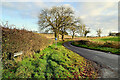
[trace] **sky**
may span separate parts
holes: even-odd
[[[107,36],[110,31],[113,32],[117,32],[118,30],[118,2],[70,2],[66,1],[66,2],[62,0],[58,2],[57,1],[55,2],[49,2],[43,1],[39,2],[35,1],[27,2],[29,1],[23,2],[15,2],[3,1],[0,5],[1,10],[0,13],[0,20],[4,22],[7,21],[8,21],[9,24],[15,24],[17,28],[21,28],[25,27],[25,29],[38,31],[39,26],[38,25],[37,23],[39,19],[38,20],[38,16],[41,10],[45,8],[51,8],[53,6],[60,6],[62,5],[71,7],[75,12],[75,16],[80,17],[82,21],[82,23],[89,27],[91,32],[86,36],[96,36],[96,30],[100,29],[98,28],[102,29],[102,36]]]

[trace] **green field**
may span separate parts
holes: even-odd
[[[120,37],[108,37],[106,38],[95,39],[92,41],[120,41]]]
[[[118,47],[120,47],[118,43],[108,42],[106,42],[100,41],[101,40],[99,39],[98,38],[97,41],[94,41],[83,40],[77,41],[72,42],[72,45],[80,47],[82,47],[90,49],[98,50],[106,52],[111,52],[111,53],[120,55],[120,48]],[[99,41],[99,43],[98,41],[97,43],[98,39]],[[102,42],[102,44],[100,43],[101,42]],[[107,41],[108,41],[108,40],[107,39]]]
[[[98,47],[100,46],[95,47],[86,45],[80,45],[73,43],[72,44],[72,45],[80,47],[88,48],[91,49],[98,50],[106,52],[110,52],[114,54],[120,54],[120,49],[118,49],[107,47]]]
[[[91,63],[92,62],[90,62],[77,54],[69,50],[64,47],[63,47],[61,42],[59,42],[56,49],[55,44],[46,48],[39,53],[35,53],[34,55],[31,55],[31,58],[27,57],[23,60],[19,62],[16,62],[16,60],[12,61],[13,60],[9,60],[4,63],[7,65],[4,65],[3,78],[47,78],[45,79],[54,78],[87,78],[96,78],[97,76],[97,72],[93,67]]]

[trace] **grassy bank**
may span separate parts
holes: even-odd
[[[117,45],[112,43],[106,42],[105,42],[102,44],[95,42],[94,42],[83,40],[79,41],[72,42],[72,45],[80,47],[88,48],[91,49],[98,50],[106,52],[110,52],[114,54],[118,54],[119,56],[120,52],[119,46],[117,43]]]
[[[101,38],[92,40],[95,41],[106,41],[104,42],[109,41],[113,41],[117,42],[120,41],[120,37],[115,36],[117,37],[110,36],[112,37]]]
[[[38,53],[33,53],[35,54],[30,56],[32,57],[26,57],[24,60],[17,62],[15,58],[14,57],[14,61],[12,60],[7,60],[4,66],[3,76],[1,77],[6,78],[47,78],[45,79],[54,78],[87,78],[96,78],[97,76],[97,70],[95,70],[91,63],[92,62],[90,62],[77,54],[69,50],[62,46],[62,42],[58,42],[57,44],[57,48],[56,49],[55,44],[52,45]]]

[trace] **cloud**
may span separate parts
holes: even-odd
[[[66,2],[64,1],[68,2],[70,1],[64,0],[1,0],[1,2]]]
[[[76,15],[80,16],[81,20],[82,18],[83,23],[87,25],[87,26],[91,28],[92,31],[91,35],[92,34],[96,34],[94,33],[93,32],[94,32],[99,28],[103,28],[103,32],[102,33],[103,35],[107,35],[110,31],[118,31],[118,3],[112,2],[103,2],[105,3],[101,2],[102,3],[95,2],[91,3],[93,2],[86,2],[88,3],[84,3],[77,5],[78,9],[76,10],[78,10],[76,14]]]
[[[69,7],[73,7],[69,4],[65,4],[62,6]]]
[[[118,2],[120,0],[44,0],[45,3],[46,2]],[[42,2],[43,0],[0,0],[3,2]]]
[[[117,6],[118,4],[117,3],[109,2],[101,2],[103,3],[98,2],[100,3],[96,2],[91,3],[87,2],[89,3],[85,3],[81,4],[84,6],[82,6],[84,11],[82,11],[86,13],[85,14],[90,16],[94,16],[92,17],[102,15],[106,15],[106,14],[109,9],[113,9],[113,8],[115,9],[111,11],[111,12],[115,10],[117,10]],[[86,14],[87,11],[89,13]]]
[[[103,34],[109,34],[107,33],[111,30],[115,30],[114,31],[118,29],[117,27],[118,22],[117,18],[118,13],[117,9],[118,11],[118,3],[112,2],[85,2],[87,3],[79,2],[76,3],[75,1],[74,3],[66,2],[61,3],[59,2],[46,2],[40,1],[42,2],[4,2],[3,1],[2,6],[4,10],[3,11],[4,13],[9,12],[8,16],[13,16],[14,18],[15,14],[21,16],[23,18],[25,18],[36,19],[39,14],[40,10],[44,8],[49,8],[53,6],[59,6],[63,5],[67,7],[71,7],[75,12],[75,16],[77,16],[81,18],[83,23],[85,24],[93,30],[93,31],[90,32],[95,32],[97,28],[103,28]],[[92,34],[94,33],[90,33]]]
[[[47,4],[46,6],[45,2],[33,2],[34,6],[42,8],[47,8]]]
[[[1,0],[1,2],[43,2],[43,0]]]
[[[84,19],[88,17],[87,15],[83,15],[79,17],[82,19]]]
[[[75,11],[74,7],[72,5],[68,4],[63,4],[64,7],[68,7],[72,9],[74,11]],[[60,4],[60,6],[61,6],[61,5]]]
[[[34,18],[36,18],[38,15],[39,11],[43,8],[47,7],[45,3],[43,2],[3,2],[2,4],[3,12],[5,12],[9,11],[10,14],[9,15],[11,14],[11,16],[15,16],[12,14],[17,14],[17,12],[19,16],[20,14],[23,19],[24,16],[24,18],[28,16]]]
[[[33,6],[31,4],[23,2],[3,2],[2,5],[2,7],[8,8],[12,10],[12,9],[15,10],[24,10],[31,9]]]
[[[109,3],[104,3],[100,6],[102,7],[92,6],[94,7],[92,11],[91,12],[92,17],[93,16],[97,16],[103,14],[103,12],[104,12],[110,8],[111,8],[116,4],[111,2]],[[95,8],[96,8],[96,9],[95,10]]]

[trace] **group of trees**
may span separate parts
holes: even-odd
[[[98,37],[100,37],[102,32],[101,29],[98,29],[97,32]]]
[[[15,29],[24,30],[31,31],[37,33],[37,31],[28,29],[26,29],[24,25],[20,28],[19,29],[16,25],[12,24],[11,24],[7,21],[1,21],[0,19],[0,26],[3,27],[11,29]]]
[[[80,32],[80,34],[84,34],[85,37],[90,31],[86,29],[85,25],[82,25],[80,19],[81,18],[75,17],[74,11],[69,7],[61,6],[56,7],[58,6],[55,6],[50,9],[43,9],[40,14],[39,16],[39,20],[38,23],[40,27],[39,26],[41,32],[41,30],[42,30],[46,31],[44,32],[50,31],[54,32],[55,36],[55,38],[58,38],[59,40],[59,34],[63,35],[62,36],[62,40],[64,40],[64,35],[68,34],[67,31],[67,30],[72,32],[72,38],[74,38],[76,32]],[[78,30],[83,30],[81,31]]]
[[[109,32],[109,35],[107,36],[120,36],[120,32]]]
[[[90,33],[89,27],[88,30],[84,24],[83,26],[81,26],[77,29],[80,29],[78,31],[80,32],[78,32],[80,35],[81,36],[87,37],[85,36],[89,33]]]
[[[71,32],[72,36],[72,40],[77,32],[80,36],[82,36],[86,37],[87,34],[90,33],[90,29],[88,28],[83,24],[81,22],[80,18],[75,16],[74,11],[73,12],[72,8],[64,6],[55,6],[49,9],[45,9],[41,10],[39,17],[39,19],[38,23],[40,27],[39,28],[40,31],[44,30],[42,31],[46,32],[50,31],[54,32],[55,38],[58,38],[59,40],[59,34],[62,35],[62,40],[64,40],[64,35],[68,35],[68,31]],[[17,27],[14,25],[8,25],[8,21],[4,22],[6,23],[2,22],[1,22],[0,26],[1,25],[5,27]],[[101,29],[97,30],[97,34],[100,38],[101,30]]]
[[[15,28],[17,27],[13,24],[9,25],[8,22],[8,21],[3,22],[3,21],[0,20],[0,26],[8,28]]]

